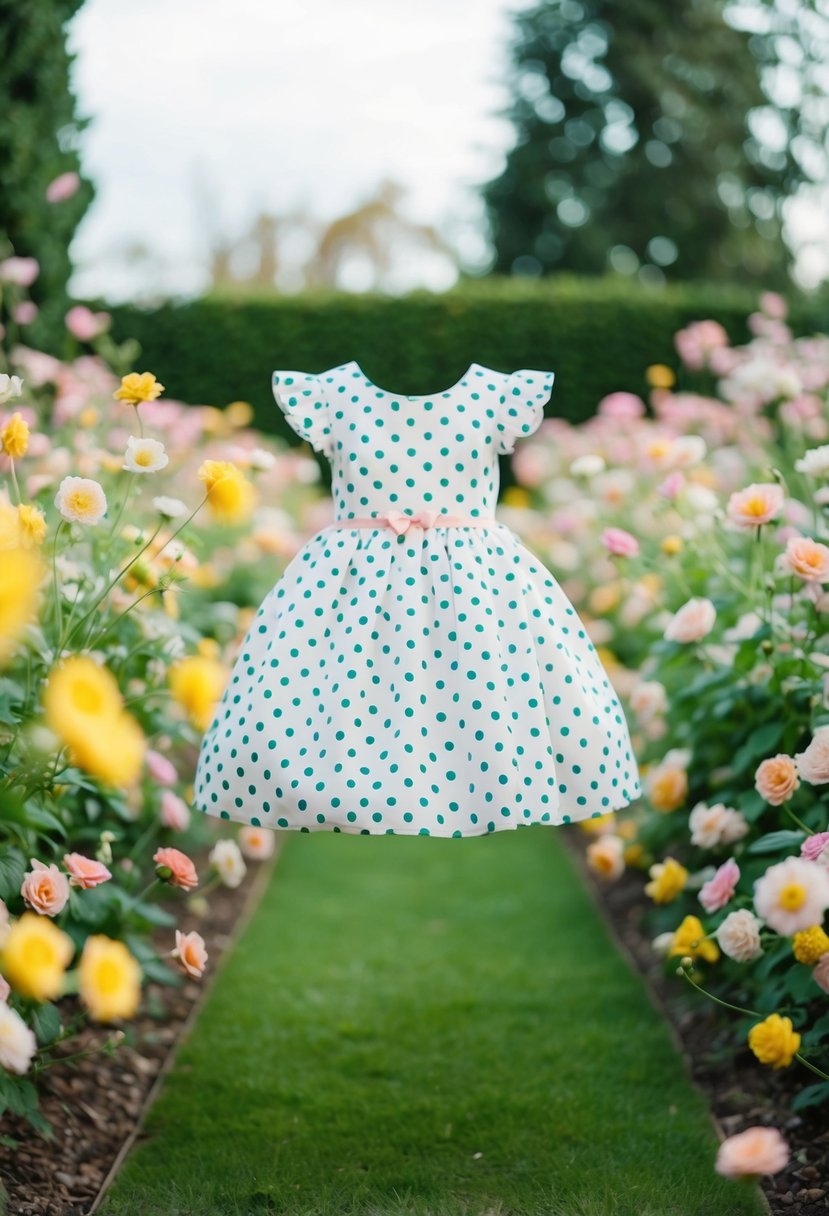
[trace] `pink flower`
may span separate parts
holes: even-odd
[[[112,875],[108,868],[100,862],[73,851],[73,853],[64,854],[63,861],[70,875],[70,886],[75,886],[84,889],[90,889],[110,879]]]
[[[36,258],[11,256],[0,263],[0,281],[23,287],[29,287],[39,275],[39,264]]]
[[[645,404],[639,396],[628,392],[618,391],[603,397],[598,404],[597,411],[598,415],[618,421],[631,421],[644,416],[646,412]]]
[[[736,1179],[777,1173],[787,1165],[790,1155],[788,1145],[777,1128],[756,1126],[725,1139],[719,1147],[715,1165],[717,1172],[727,1177]]]
[[[69,171],[61,174],[50,182],[45,191],[45,197],[48,202],[53,203],[65,201],[75,195],[80,185],[80,178],[77,172]]]
[[[10,986],[4,976],[0,976],[0,1001],[5,1002],[10,994]]]
[[[35,858],[31,859],[32,870],[25,874],[20,891],[25,903],[33,910],[42,915],[55,916],[63,909],[69,897],[69,883],[66,875],[61,872],[54,863],[48,866]]]
[[[661,495],[672,501],[676,498],[682,489],[685,483],[685,475],[679,470],[674,470],[667,475],[659,486],[658,491]]]
[[[810,860],[817,860],[822,852],[829,844],[829,831],[825,831],[820,833],[814,833],[808,836],[801,844],[800,854]]]
[[[151,778],[161,785],[170,786],[175,784],[178,778],[177,771],[169,759],[154,749],[148,749],[146,753],[146,760],[147,770]]]
[[[762,311],[768,316],[780,320],[786,317],[788,309],[788,305],[784,297],[778,293],[770,291],[762,292],[759,298],[759,305]]]
[[[699,899],[706,911],[710,914],[720,910],[731,900],[740,877],[740,869],[735,859],[730,858],[719,867],[713,877],[702,886],[699,892]]]
[[[31,324],[37,317],[39,311],[37,305],[33,302],[29,300],[23,300],[12,309],[12,316],[15,323],[21,326],[25,326]]]
[[[110,314],[106,312],[94,313],[84,305],[76,305],[67,312],[65,318],[66,327],[74,337],[83,342],[89,342],[96,338],[108,328],[111,319]]]
[[[170,953],[170,957],[177,959],[184,972],[196,978],[202,977],[208,957],[203,937],[195,930],[184,934],[180,929],[176,929],[176,945]]]
[[[639,542],[633,535],[623,529],[612,527],[604,529],[601,535],[601,540],[612,555],[632,557],[639,554]]]
[[[793,535],[788,539],[787,546],[782,556],[782,563],[787,570],[806,581],[820,583],[829,582],[829,547],[806,536]]]
[[[784,495],[781,486],[776,483],[753,483],[742,490],[733,492],[728,501],[726,512],[728,519],[740,529],[750,529],[769,522],[780,514],[784,503]]]
[[[675,614],[664,630],[664,639],[685,643],[699,641],[710,633],[716,621],[716,610],[714,604],[707,597],[694,597],[685,603]]]
[[[190,810],[184,801],[172,790],[166,789],[161,796],[160,819],[163,825],[177,831],[185,831],[189,825],[191,816]]]
[[[275,846],[275,839],[274,832],[268,828],[258,827],[254,825],[243,825],[239,831],[239,843],[241,851],[247,857],[258,860],[269,858],[273,854]]]
[[[169,876],[162,874],[158,876],[173,885],[186,890],[190,890],[198,885],[198,876],[192,860],[186,855],[174,847],[158,848],[152,858],[157,867],[169,869]]]

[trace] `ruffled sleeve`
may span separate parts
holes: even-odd
[[[506,375],[503,389],[498,400],[494,433],[497,454],[506,454],[512,452],[518,439],[529,436],[537,429],[544,417],[544,407],[550,399],[555,376],[554,372],[530,369],[522,369]]]
[[[318,375],[300,371],[274,371],[272,375],[272,388],[275,399],[292,429],[316,450],[328,457],[332,455],[333,445],[329,407],[324,385]]]

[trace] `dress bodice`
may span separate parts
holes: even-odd
[[[373,384],[354,360],[324,372],[281,371],[273,372],[273,395],[293,429],[331,462],[332,490],[336,520],[384,514],[391,507],[411,515],[425,506],[440,513],[492,516],[499,493],[499,456],[513,451],[517,439],[532,434],[542,421],[556,375],[552,372],[525,368],[507,374],[473,363],[455,385],[438,393],[413,396],[394,393]]]

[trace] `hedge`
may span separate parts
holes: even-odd
[[[644,287],[617,276],[599,279],[560,275],[537,279],[496,276],[466,282],[442,294],[419,289],[404,296],[317,291],[300,295],[222,294],[146,310],[127,305],[113,308],[115,338],[136,337],[141,345],[140,370],[151,369],[166,386],[168,397],[220,406],[241,398],[252,403],[259,427],[298,443],[272,398],[270,380],[272,369],[322,371],[355,358],[372,382],[413,396],[454,384],[472,361],[500,370],[531,368],[555,370],[557,382],[548,412],[576,422],[594,415],[598,401],[613,390],[647,393],[645,370],[650,363],[669,363],[683,377],[673,343],[673,332],[691,321],[711,317],[721,322],[735,343],[748,339],[747,317],[758,306],[755,290],[705,283]],[[790,296],[790,323],[797,334],[829,329],[829,298]]]

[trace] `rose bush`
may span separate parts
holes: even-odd
[[[202,935],[182,920],[199,921],[210,909],[205,897],[218,882],[237,887],[246,874],[246,858],[267,857],[274,841],[262,828],[215,839],[228,826],[189,811],[192,771],[198,745],[223,685],[228,663],[267,587],[322,519],[316,462],[308,451],[289,451],[249,429],[250,409],[241,401],[220,409],[170,401],[153,373],[128,370],[138,352],[110,342],[105,314],[66,316],[70,333],[94,348],[65,363],[24,345],[20,307],[38,266],[15,258],[0,268],[0,480],[0,1106],[47,1130],[38,1108],[38,1079],[86,1018],[109,1024],[135,1015],[145,979],[172,985],[202,974],[208,962]],[[157,954],[150,938],[167,929],[170,949]],[[190,856],[213,844],[201,874]]]

